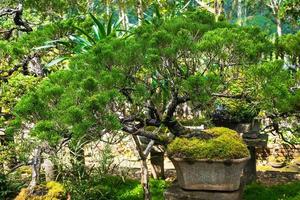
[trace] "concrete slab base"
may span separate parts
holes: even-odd
[[[242,200],[243,189],[242,187],[237,191],[232,192],[214,191],[190,191],[181,189],[177,184],[173,184],[171,187],[164,192],[164,196],[165,200]]]

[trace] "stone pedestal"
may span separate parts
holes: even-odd
[[[251,158],[250,159],[246,165],[244,169],[243,176],[243,178],[246,184],[257,181],[256,180],[256,147],[258,147],[263,148],[267,146],[268,136],[267,134],[259,134],[258,133],[257,138],[249,138],[245,137],[243,138],[248,147],[250,154]]]
[[[164,192],[164,196],[165,200],[242,200],[243,188],[244,187],[240,187],[240,189],[236,191],[231,192],[219,191],[190,191],[181,189],[178,185],[179,184],[174,184]]]
[[[153,150],[150,153],[150,154],[151,172],[154,179],[163,179],[165,178],[164,171],[164,152],[161,152]]]
[[[246,184],[248,184],[252,182],[255,182],[256,180],[257,175],[256,174],[256,148],[252,146],[248,146],[248,147],[250,154],[250,159],[247,163],[244,169],[243,173],[243,177]]]

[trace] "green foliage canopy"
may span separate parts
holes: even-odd
[[[185,102],[189,102],[203,109],[216,100],[216,93],[228,94],[230,86],[236,79],[245,80],[246,74],[252,73],[255,81],[271,82],[278,81],[273,75],[273,71],[267,68],[273,64],[262,65],[263,56],[271,47],[264,34],[258,34],[253,38],[253,33],[259,31],[255,29],[234,27],[223,22],[215,22],[213,16],[205,12],[193,12],[169,19],[160,25],[154,24],[146,24],[136,29],[131,37],[123,38],[115,38],[109,37],[99,41],[93,49],[72,59],[69,68],[52,74],[42,82],[41,86],[24,97],[15,108],[16,116],[23,118],[27,122],[32,122],[36,124],[33,133],[42,139],[48,140],[53,146],[61,138],[71,136],[75,140],[83,136],[90,137],[100,137],[104,130],[122,130],[129,133],[146,136],[155,139],[160,139],[156,135],[150,134],[143,129],[147,126],[165,126],[176,136],[186,133],[177,122],[174,116],[177,106]],[[280,87],[274,86],[274,96],[284,97],[281,92],[289,92]],[[254,95],[256,88],[246,85],[244,87],[253,98],[258,98]],[[288,81],[287,87],[293,85],[293,76],[284,76]],[[261,95],[267,99],[259,99],[267,102],[269,94],[263,92],[266,88],[262,88]],[[267,104],[266,109],[272,106]]]

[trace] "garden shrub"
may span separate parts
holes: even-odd
[[[221,127],[212,128],[204,131],[202,134],[207,134],[209,139],[191,138],[192,139],[184,138],[177,138],[171,142],[168,146],[168,154],[173,157],[185,158],[192,159],[235,159],[247,157],[249,156],[249,152],[246,145],[243,141],[238,135],[238,133],[230,129]]]

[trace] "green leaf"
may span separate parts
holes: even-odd
[[[76,29],[80,32],[87,37],[90,42],[96,44],[95,40],[87,33],[82,29],[78,27],[73,27]]]
[[[108,22],[107,26],[107,30],[106,34],[109,35],[111,34],[113,26],[112,22],[113,20],[113,14],[111,14],[111,15]]]
[[[100,36],[98,27],[95,25],[93,25],[92,28],[95,36],[97,40],[100,40],[101,39]]]
[[[68,59],[70,57],[60,57],[56,58],[49,63],[44,66],[47,68],[48,68],[57,64],[63,61]]]
[[[89,13],[95,24],[98,26],[100,35],[102,38],[105,38],[107,35],[105,31],[105,26],[91,13]]]
[[[35,50],[48,49],[56,47],[56,45],[52,44],[48,44],[50,45],[45,45],[33,48]]]
[[[70,40],[77,44],[78,45],[84,46],[84,47],[88,46],[92,46],[92,45],[89,41],[82,37],[78,36],[69,36]]]

